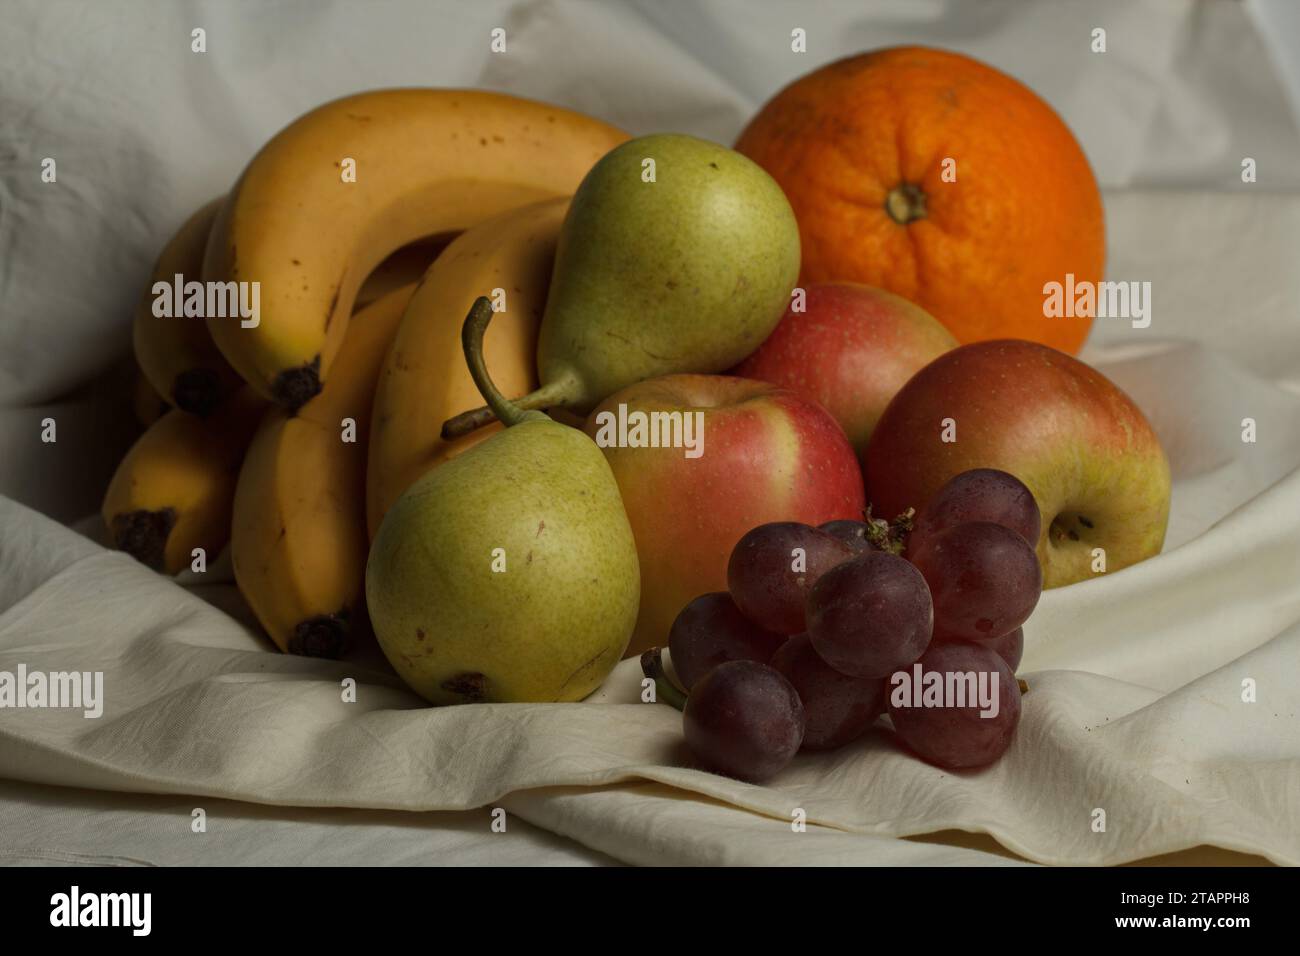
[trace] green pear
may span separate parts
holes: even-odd
[[[482,362],[482,338],[493,311],[487,298],[477,299],[462,334],[474,380],[506,429],[424,475],[405,492],[384,517],[371,548],[366,571],[366,597],[375,635],[398,675],[431,703],[577,701],[596,689],[623,655],[637,620],[640,584],[636,546],[614,477],[600,449],[585,433],[558,423],[538,411],[519,410],[495,391]]]
[[[757,349],[777,325],[787,306],[800,271],[800,240],[795,216],[781,188],[762,168],[741,154],[714,143],[681,134],[656,134],[628,141],[605,155],[584,178],[573,199],[560,232],[551,285],[537,343],[540,389],[514,401],[520,408],[564,407],[583,415],[609,395],[638,381],[668,373],[714,373],[729,369]],[[462,435],[491,420],[490,409],[475,409],[447,421],[443,437]]]

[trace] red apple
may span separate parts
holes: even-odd
[[[1131,565],[1159,553],[1164,539],[1170,504],[1170,471],[1166,456],[1148,421],[1128,396],[1096,370],[1057,350],[1025,340],[997,340],[962,346],[938,358],[915,375],[896,395],[877,425],[864,460],[864,475],[875,514],[893,515],[909,507],[920,508],[950,477],[972,468],[998,468],[1019,478],[1032,492],[1043,518],[1037,548],[1045,587],[1059,587]]]
[[[838,421],[859,454],[865,451],[870,435],[890,399],[919,369],[958,344],[950,332],[924,309],[899,296],[871,286],[845,282],[809,284],[802,311],[795,311],[797,298],[764,344],[734,370],[735,374],[778,384],[816,400]]]
[[[861,475],[852,447],[834,419],[815,403],[772,384],[729,376],[684,374],[659,377],[630,386],[605,400],[587,419],[585,429],[601,445],[616,478],[637,544],[642,583],[640,612],[629,655],[666,642],[673,620],[688,602],[703,593],[726,590],[728,556],[736,543],[749,529],[771,521],[796,521],[816,525],[835,519],[863,517],[864,500]],[[684,447],[619,447],[619,438],[638,439],[632,428],[620,437],[620,405],[624,422],[631,422],[637,414],[674,413],[702,426],[703,442],[698,454]]]

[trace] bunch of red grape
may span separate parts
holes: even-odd
[[[737,544],[728,563],[728,592],[708,593],[688,603],[674,622],[668,639],[672,665],[686,692],[683,735],[697,759],[711,770],[742,779],[761,782],[786,766],[798,750],[831,750],[858,738],[886,711],[899,738],[922,758],[944,768],[979,767],[996,760],[1009,745],[1019,719],[1021,690],[1013,674],[1022,654],[1022,627],[1038,601],[1042,580],[1035,549],[1042,521],[1031,493],[1018,479],[1002,471],[979,469],[956,475],[926,503],[912,525],[908,515],[891,525],[877,519],[831,522],[818,528],[789,521],[751,529]],[[648,674],[662,679],[657,649],[642,658]]]

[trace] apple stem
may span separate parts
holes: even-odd
[[[672,683],[663,666],[661,647],[652,647],[641,655],[640,662],[644,675],[655,682],[655,701],[665,703],[680,711],[685,707],[687,696]]]
[[[1018,686],[1022,695],[1028,693],[1029,689],[1028,683],[1023,679],[1017,678]]]

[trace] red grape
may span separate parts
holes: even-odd
[[[969,643],[992,650],[1005,660],[1013,672],[1017,670],[1023,654],[1023,628],[1019,627],[1007,634],[995,639]],[[941,632],[936,630],[932,640],[936,642],[960,640],[956,638],[950,638]]]
[[[772,657],[771,666],[781,672],[795,688],[804,707],[805,727],[802,750],[834,749],[860,737],[882,712],[885,684],[884,678],[856,678],[840,673],[825,663],[812,646],[810,638],[804,633],[790,638]]]
[[[1041,592],[1042,575],[1035,551],[1019,534],[1004,526],[987,522],[970,522],[949,528],[923,540],[911,559],[928,584],[933,599],[934,629],[947,637],[973,641],[986,641],[1001,637],[1023,624],[1035,607]]]
[[[889,712],[895,730],[909,748],[931,763],[950,769],[985,766],[997,758],[1009,747],[1021,714],[1021,695],[1017,681],[1004,659],[986,647],[964,643],[935,643],[917,663],[892,675],[886,690]],[[918,688],[917,669],[922,675]],[[937,693],[931,682],[939,684]]]
[[[1023,653],[1023,628],[1019,627],[1002,637],[989,641],[981,642],[981,646],[991,649],[1005,660],[1013,673],[1018,669]]]
[[[822,530],[849,545],[855,554],[860,555],[867,552],[880,550],[868,537],[869,526],[864,522],[847,519],[842,519],[828,522],[818,526],[818,530]]]
[[[959,524],[976,521],[987,521],[1010,528],[1032,545],[1037,546],[1041,525],[1041,515],[1032,493],[1018,478],[1006,472],[994,469],[983,468],[965,471],[953,477],[930,498],[917,514],[911,540],[917,543]]]
[[[669,648],[673,667],[683,686],[688,690],[714,666],[732,660],[753,660],[766,663],[787,638],[762,629],[743,615],[727,592],[715,592],[695,598],[678,615],[669,632]]]
[[[801,745],[805,727],[804,709],[795,689],[783,675],[768,665],[742,659],[720,664],[696,684],[687,699],[683,717],[684,736],[687,744],[700,762],[713,771],[739,779],[760,782],[773,776],[788,764]]]
[[[915,661],[925,650],[931,639],[933,618],[931,597],[922,574],[903,558],[883,552],[871,552],[830,570],[815,583],[807,603],[808,632],[815,651],[834,669],[854,677],[885,677],[897,668]]]
[[[852,558],[855,552],[844,542],[821,530],[797,522],[776,522],[759,526],[746,533],[735,546],[728,563],[728,586],[735,601],[746,617],[768,629],[788,636],[805,630],[804,604],[807,593],[819,577],[831,568]]]

